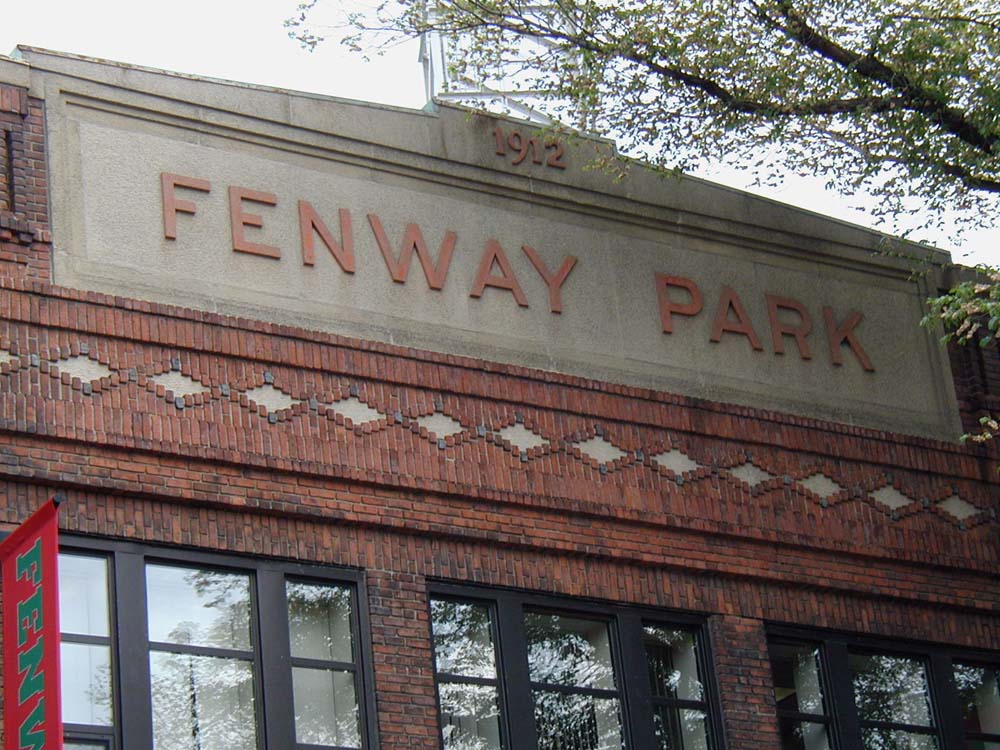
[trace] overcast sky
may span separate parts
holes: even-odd
[[[164,3],[145,3],[134,0],[35,0],[20,2],[6,1],[0,31],[0,55],[22,44],[188,73],[416,108],[425,104],[422,72],[416,43],[403,46],[375,62],[366,62],[331,43],[310,54],[289,38],[281,22],[295,10],[296,0],[174,0]],[[748,186],[742,173],[714,171],[702,176],[856,223],[871,225],[871,219],[850,207],[858,203],[824,191],[820,181],[795,178],[779,188],[763,190]],[[934,238],[937,245],[952,251],[955,259],[966,264],[983,263],[1000,264],[1000,217],[994,230],[969,233],[961,247],[951,247],[944,238]]]

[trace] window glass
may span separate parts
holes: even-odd
[[[289,621],[291,656],[330,661],[351,662],[355,659],[351,627],[352,616],[351,591],[348,587],[323,585],[298,582],[287,582],[286,587]]]
[[[653,703],[654,733],[660,750],[703,750],[709,747],[709,731],[703,683],[699,671],[697,638],[694,632],[646,624],[643,629],[644,644]]]
[[[361,748],[360,710],[356,680],[352,590],[346,586],[290,581],[285,585],[289,630],[296,742],[303,744],[344,748]]]
[[[849,658],[856,704],[860,720],[932,727],[930,700],[925,668],[921,660],[880,654],[862,654],[852,653]]]
[[[956,664],[954,668],[955,682],[962,710],[965,730],[969,733],[996,735],[996,739],[1000,742],[1000,671],[996,668]]]
[[[608,623],[603,621],[529,612],[525,614],[525,626],[528,642],[528,660],[531,680],[535,682],[594,689],[615,690],[615,680],[612,662]]]
[[[601,698],[588,695],[540,690],[534,690],[533,694],[535,705],[535,718],[539,750],[617,750],[622,747],[621,724],[619,701],[615,698]]]
[[[149,639],[153,642],[195,646],[245,650],[250,648],[250,609],[249,576],[208,570],[149,564],[146,569]]]
[[[62,717],[63,723],[110,728],[114,723],[109,591],[109,566],[107,558],[65,552],[58,555],[61,642],[60,646]]]
[[[295,713],[296,741],[304,744],[355,748],[359,748],[361,744],[358,703],[353,672],[293,667],[292,671]]]
[[[60,649],[60,664],[62,708],[62,719],[64,723],[109,726],[112,722],[111,667],[109,647],[68,642],[62,642]]]
[[[84,556],[75,554],[61,553],[59,557],[59,583],[60,627],[63,633],[97,636],[110,636],[108,598],[108,564],[105,558]]]
[[[431,601],[432,631],[438,684],[439,708],[443,745],[448,750],[489,750],[502,748],[499,694],[491,609],[488,605],[436,598]]]
[[[153,747],[157,750],[256,750],[256,727],[252,662],[244,660],[192,655],[188,653],[153,652],[150,656],[153,722]]]
[[[703,688],[698,672],[695,636],[693,632],[646,625],[644,629],[645,644],[651,687],[654,697],[698,701],[703,700]]]
[[[603,750],[622,747],[620,701],[617,694],[611,647],[609,622],[553,614],[526,612],[525,617],[529,672],[533,687],[535,721],[540,750]],[[552,690],[556,686],[570,689]]]
[[[436,668],[439,672],[467,677],[496,678],[496,670],[490,610],[487,606],[447,600],[432,600],[431,605]]]
[[[770,642],[769,651],[776,704],[778,711],[782,750],[829,750],[831,746],[826,705],[822,685],[820,662],[820,648],[817,644]]]

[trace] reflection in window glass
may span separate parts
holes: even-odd
[[[500,725],[500,707],[491,611],[487,605],[446,599],[431,599],[431,611],[436,673],[438,681],[439,709],[443,744],[446,750],[494,750],[503,747]]]
[[[707,722],[707,714],[701,711],[689,709],[677,709],[665,706],[656,706],[654,710],[654,730],[660,750],[707,750],[709,733]]]
[[[108,579],[108,564],[105,558],[92,557],[63,553],[58,558],[60,628],[63,633],[94,636],[109,636]]]
[[[621,719],[618,700],[613,698],[602,698],[578,694],[534,690],[535,717],[539,750],[619,750],[622,746]]]
[[[703,750],[709,747],[709,733],[703,684],[699,673],[697,640],[694,632],[645,624],[643,631],[644,642],[654,713],[654,731],[660,750]]]
[[[256,750],[256,737],[252,664],[248,661],[168,652],[152,652],[150,656],[154,750]]]
[[[622,747],[620,704],[617,692],[612,657],[608,622],[549,614],[527,612],[525,616],[525,630],[527,638],[529,673],[533,686],[535,721],[540,750],[603,750]],[[563,686],[561,691],[547,690],[545,686]]]
[[[855,699],[862,728],[863,747],[867,750],[931,750],[938,747],[937,736],[933,729],[932,711],[925,667],[920,660],[882,654],[868,654],[850,653],[849,660]]]
[[[441,725],[444,747],[459,750],[489,750],[501,748],[499,703],[496,686],[490,685],[481,685],[441,682],[438,687],[440,702]]]
[[[146,565],[149,640],[155,642],[243,650],[250,649],[250,600],[248,576],[223,572],[158,565]]]
[[[496,677],[496,669],[489,608],[481,605],[447,600],[432,600],[431,605],[436,668],[438,672],[467,677],[492,678]]]
[[[352,614],[350,589],[342,586],[321,585],[289,581],[286,586],[288,607],[291,656],[337,662],[352,662],[354,658],[351,626]]]
[[[534,682],[595,689],[615,690],[615,681],[610,648],[609,628],[606,622],[554,615],[531,613],[525,613],[525,624],[528,641],[528,654],[530,679]]]
[[[355,660],[356,650],[353,632],[353,607],[352,592],[349,587],[287,580],[285,585],[291,656],[296,741],[303,744],[344,748],[361,748],[361,718],[357,692]]]
[[[319,669],[311,669],[294,667],[292,671],[295,713],[296,741],[305,744],[359,748],[361,741],[358,705],[353,672]]]
[[[112,722],[110,647],[106,646],[64,642],[60,646],[60,664],[62,708],[62,719],[64,723],[110,726]]]
[[[862,733],[863,747],[867,750],[937,750],[939,746],[938,741],[935,735],[918,733],[875,727],[862,727]]]
[[[60,553],[58,557],[61,642],[60,646],[62,717],[64,723],[111,728],[114,720],[111,668],[111,639],[109,601],[109,564],[107,558],[70,553]]]
[[[782,750],[830,750],[828,720],[821,679],[819,647],[814,644],[770,642],[769,649],[776,703],[778,711]]]
[[[929,694],[924,666],[919,660],[880,654],[863,654],[851,653],[849,660],[856,703],[861,721],[870,721],[914,725],[928,727],[932,725]]]
[[[995,739],[1000,743],[1000,669],[956,664],[954,668],[955,681],[962,709],[965,731],[969,733],[996,735]]]

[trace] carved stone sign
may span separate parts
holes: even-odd
[[[113,65],[44,59],[31,62],[59,87],[59,98],[48,97],[57,283],[612,381],[892,430],[953,439],[957,432],[957,410],[946,362],[933,335],[918,327],[927,290],[911,280],[905,263],[871,254],[879,239],[872,233],[695,180],[672,181],[635,167],[621,183],[583,168],[594,144],[557,142],[519,125],[445,109],[432,115],[141,72],[122,85]]]

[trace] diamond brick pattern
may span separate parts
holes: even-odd
[[[547,440],[526,428],[522,424],[518,423],[504,428],[500,430],[496,433],[499,437],[506,441],[519,450],[524,451],[550,444]]]
[[[658,454],[651,457],[651,460],[660,466],[670,470],[679,475],[689,471],[695,470],[701,466],[680,450],[672,449]]]
[[[73,378],[77,378],[82,382],[92,382],[112,375],[113,371],[108,367],[96,361],[85,355],[79,355],[55,362],[51,365],[61,374],[66,372]]]
[[[298,401],[272,385],[267,384],[244,392],[248,399],[259,406],[264,406],[267,412],[271,413],[287,409],[299,402]]]
[[[205,385],[194,379],[177,371],[171,371],[166,373],[149,378],[149,380],[158,386],[162,386],[169,392],[177,396],[182,397],[205,392],[209,390]]]
[[[460,423],[451,417],[441,412],[437,412],[419,418],[414,421],[421,427],[426,428],[428,432],[438,438],[445,438],[462,432],[464,429]]]
[[[346,418],[351,420],[353,424],[359,425],[378,420],[384,416],[381,412],[371,407],[355,396],[330,404],[328,409]]]
[[[827,498],[841,491],[842,487],[830,478],[821,473],[815,473],[800,481],[799,484],[806,489],[812,492],[821,498]]]
[[[869,493],[871,498],[876,502],[881,504],[893,510],[897,510],[908,505],[913,502],[913,499],[905,495],[894,487],[890,485],[873,492]]]
[[[979,513],[980,509],[960,497],[955,493],[945,500],[937,504],[937,507],[949,514],[958,520],[962,521]]]
[[[574,444],[582,453],[598,461],[598,463],[605,464],[626,457],[627,453],[623,451],[602,436],[596,436],[585,441]]]
[[[119,372],[91,358],[85,342],[80,342],[80,354],[57,360],[47,360],[48,354],[27,353],[17,355],[0,348],[0,364],[26,361],[31,368],[48,365],[54,377],[69,376],[83,383],[82,393],[88,397],[98,390],[94,384],[98,379],[109,378]],[[262,406],[269,419],[261,424],[277,425],[286,421],[275,414],[303,402],[274,386],[274,374],[264,373],[264,385],[247,390],[244,394],[255,411]],[[148,382],[169,392],[179,410],[183,411],[186,397],[204,395],[206,400],[212,400],[212,388],[179,371],[179,360],[173,359],[171,371],[148,377]],[[447,447],[445,439],[468,431],[469,440],[490,439],[489,427],[468,430],[456,419],[440,411],[408,421],[411,427],[425,429],[439,449]],[[551,441],[528,428],[520,418],[517,422],[492,432],[493,437],[503,441],[520,454],[521,461],[535,461],[534,449],[552,445]],[[578,447],[582,459],[596,462],[606,475],[609,463],[626,458],[630,454],[613,444],[598,427],[596,436],[576,443],[559,442],[561,446]],[[981,507],[960,497],[957,490],[949,490],[953,494],[934,505],[964,530],[969,524],[989,523],[992,516]],[[336,402],[324,404],[327,413],[340,415],[355,425],[366,425],[386,417],[384,413],[354,395]],[[646,467],[654,472],[665,469],[679,476],[704,467],[678,447],[649,455]],[[895,512],[910,505],[918,513],[929,506],[926,501],[919,508],[914,499],[890,484],[868,493],[867,498],[890,511],[893,522],[901,520]],[[823,472],[815,472],[794,483],[825,500],[843,491],[843,487]],[[723,471],[753,488],[776,476],[748,461]],[[109,384],[111,388],[133,388],[137,379],[136,368],[131,368],[126,375],[124,370]],[[673,434],[651,438],[654,445],[671,444],[675,439]],[[231,386],[223,384],[218,388],[222,398],[231,398]],[[407,424],[402,412],[397,410],[393,424]],[[870,480],[884,481],[884,474],[873,473]],[[314,395],[309,402],[315,410],[320,403]],[[299,415],[292,411],[286,418],[294,421]],[[647,452],[641,445],[637,455]],[[642,472],[641,462],[635,469]]]
[[[755,486],[775,476],[761,469],[750,462],[745,463],[727,470],[733,477],[745,483],[751,487]]]

